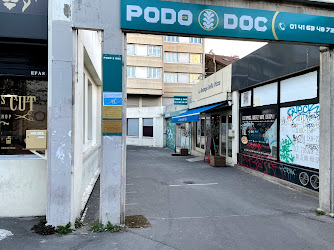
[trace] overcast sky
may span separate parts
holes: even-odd
[[[213,39],[205,39],[205,53],[209,53],[210,50],[213,49],[213,51],[216,55],[220,55],[231,56],[237,55],[241,58],[249,54],[263,46],[267,44],[266,42],[256,42],[227,40]]]

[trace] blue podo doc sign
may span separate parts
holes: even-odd
[[[156,32],[161,32],[204,36],[223,37],[240,38],[266,40],[275,40],[321,44],[334,44],[334,18],[321,16],[280,12],[261,10],[238,8],[207,5],[192,4],[166,1],[148,0],[121,0],[121,28],[125,30],[130,30]]]

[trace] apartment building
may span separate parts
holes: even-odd
[[[127,145],[134,145],[164,147],[164,133],[165,129],[163,113],[164,113],[164,107],[174,103],[174,97],[186,97],[191,96],[192,89],[192,85],[198,83],[203,76],[205,69],[204,40],[200,38],[188,37],[167,36],[134,34],[127,34],[127,91],[128,95],[127,110],[128,125],[127,136]]]

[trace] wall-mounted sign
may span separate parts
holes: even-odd
[[[310,15],[280,12],[261,10],[239,8],[205,5],[183,3],[153,0],[149,1],[143,0],[128,0],[126,1],[121,1],[121,28],[127,30],[139,30],[157,32],[164,32],[197,35],[223,37],[243,38],[267,40],[276,40],[302,42],[321,44],[334,44],[334,18]]]
[[[0,0],[0,23],[3,25],[0,25],[0,37],[28,38],[31,39],[40,39],[47,40],[47,33],[48,29],[47,25],[48,1],[46,0]]]
[[[188,97],[186,96],[174,96],[174,105],[187,105],[188,103]]]
[[[109,136],[122,135],[122,71],[122,55],[114,55],[104,54],[103,57],[103,111],[102,132],[104,136]]]
[[[42,14],[46,15],[47,14],[48,6],[48,1],[46,0],[0,0],[0,12],[14,13],[35,14]]]

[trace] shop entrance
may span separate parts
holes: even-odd
[[[220,138],[219,136],[220,141],[219,146],[220,144],[220,155],[226,157],[226,160],[227,164],[232,164],[232,138],[231,134],[232,126],[232,116],[231,111],[220,116]]]

